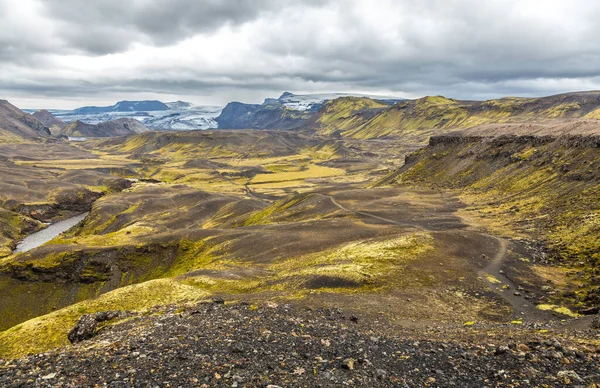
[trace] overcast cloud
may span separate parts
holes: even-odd
[[[508,95],[535,96],[578,90],[600,89],[600,2],[592,0],[418,0],[50,0],[0,0],[0,96],[24,108],[50,107],[67,108],[92,104],[111,104],[120,99],[188,100],[200,104],[220,105],[232,100],[258,102],[287,90],[298,93],[323,92],[358,92],[411,97],[433,94],[466,99],[483,99]]]

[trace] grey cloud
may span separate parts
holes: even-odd
[[[226,25],[238,25],[256,19],[265,13],[274,12],[298,1],[288,0],[145,0],[134,1],[112,0],[93,1],[85,0],[42,0],[49,16],[60,22],[59,34],[67,43],[77,49],[94,54],[104,54],[127,49],[131,43],[139,42],[159,45],[167,45],[197,34],[214,30]],[[325,1],[311,0],[302,2],[307,6],[314,6],[328,3]]]
[[[283,90],[347,91],[352,90],[387,90],[416,95],[441,94],[458,98],[494,97],[504,95],[530,95],[560,92],[569,87],[591,88],[600,85],[600,41],[594,38],[600,34],[600,4],[591,0],[573,0],[567,13],[559,10],[560,2],[544,4],[529,0],[463,0],[381,1],[369,3],[367,8],[380,11],[385,20],[369,17],[368,9],[354,7],[353,1],[285,0],[119,0],[26,0],[39,2],[38,17],[48,21],[47,39],[15,20],[2,17],[18,0],[0,0],[0,24],[14,27],[19,33],[0,32],[0,70],[19,68],[26,74],[21,77],[0,74],[0,93],[35,94],[52,98],[67,96],[113,95],[117,93],[153,93],[225,96],[230,100],[263,92],[277,94]],[[95,74],[85,78],[82,71],[58,75],[50,56],[76,53],[87,58],[126,52],[134,43],[158,47],[168,47],[199,34],[210,36],[225,25],[238,31],[248,22],[253,27],[245,38],[250,48],[240,68],[229,69],[228,58],[222,58],[224,70],[203,68],[200,56],[198,66],[184,65],[159,55],[156,66],[152,63],[117,74]],[[211,56],[200,51],[194,55]]]

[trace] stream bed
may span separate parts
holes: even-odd
[[[22,240],[13,252],[13,254],[26,252],[42,245],[56,237],[62,233],[67,231],[86,218],[89,212],[86,212],[62,221],[57,222],[38,232],[33,233]]]

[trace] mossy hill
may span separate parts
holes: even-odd
[[[412,142],[426,144],[428,137],[454,130],[469,128],[489,123],[541,122],[577,118],[586,118],[595,119],[600,118],[600,92],[580,92],[537,98],[506,98],[484,101],[463,101],[437,96],[430,96],[415,100],[399,102],[390,107],[382,103],[364,98],[347,97],[329,101],[312,117],[306,126],[322,134],[337,134],[343,137],[358,139],[390,138],[402,138]]]
[[[559,136],[545,134],[540,130],[538,135],[510,135],[486,136],[486,132],[494,132],[494,127],[476,128],[466,134],[459,133],[451,135],[432,137],[428,146],[408,156],[404,167],[383,180],[380,184],[418,185],[442,190],[451,189],[459,190],[462,199],[476,212],[488,220],[490,228],[498,233],[521,239],[530,239],[543,245],[548,251],[547,261],[564,267],[571,285],[582,284],[557,295],[555,299],[566,298],[579,310],[599,305],[600,301],[600,196],[600,132],[596,135],[579,135],[575,125],[571,130]],[[516,132],[525,131],[527,126],[521,125]],[[588,126],[584,123],[580,126],[585,130]],[[552,133],[556,128],[549,126]]]

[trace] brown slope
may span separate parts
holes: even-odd
[[[0,100],[0,143],[23,143],[50,138],[51,134],[47,127],[41,122],[30,114],[24,112],[5,100]]]
[[[101,137],[126,136],[143,133],[149,131],[144,125],[135,119],[126,118],[123,118],[94,125],[85,123],[78,120],[70,124],[59,132],[62,135],[73,137],[92,137],[96,138]]]
[[[476,136],[495,137],[505,135],[528,136],[551,136],[555,137],[564,136],[589,136],[591,135],[600,136],[600,120],[592,119],[571,119],[567,120],[547,122],[543,123],[499,123],[482,125],[458,131],[454,134],[465,136]]]
[[[404,166],[379,183],[384,184],[412,185],[440,189],[450,188],[461,195],[461,200],[469,205],[469,214],[478,214],[488,227],[495,233],[517,239],[534,241],[540,255],[537,262],[549,265],[542,270],[559,274],[560,283],[552,284],[553,291],[539,301],[554,306],[565,306],[584,314],[596,313],[600,304],[600,280],[596,275],[600,259],[600,224],[597,219],[600,212],[600,125],[594,120],[566,120],[562,123],[504,124],[486,125],[431,138],[428,146],[408,156]],[[528,266],[524,269],[496,266],[493,275],[505,281],[500,269],[514,282],[521,284],[533,284],[534,275],[542,272],[538,266]],[[569,273],[570,267],[578,270]]]
[[[47,127],[49,128],[52,133],[57,133],[68,125],[66,123],[59,119],[47,110],[39,110],[33,113],[33,117],[37,118],[41,122]]]

